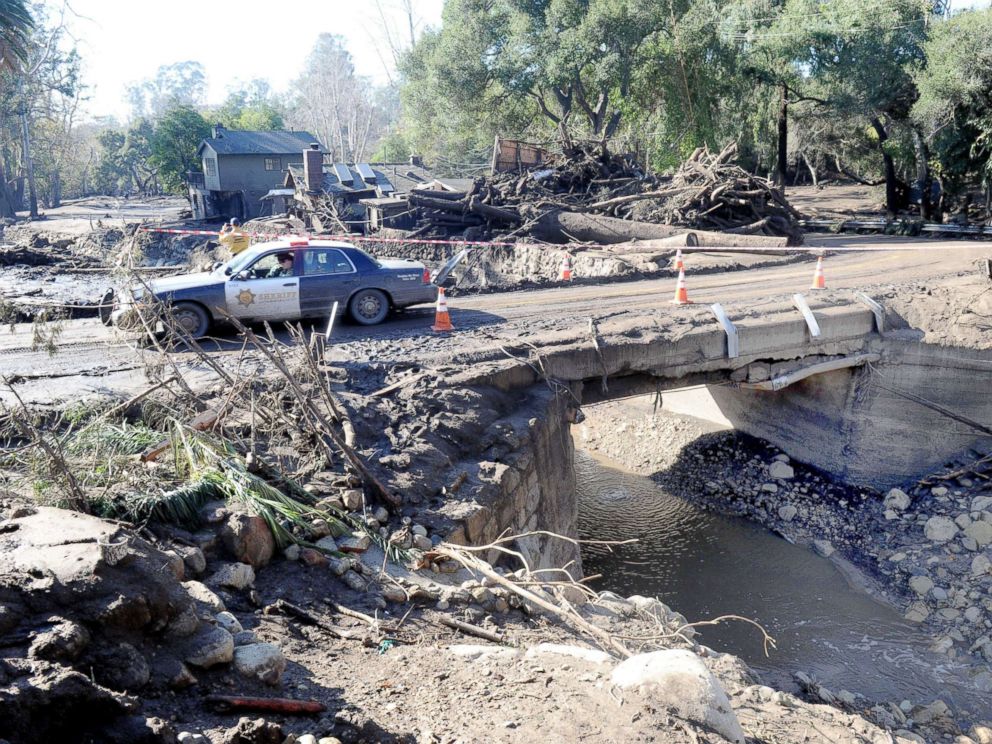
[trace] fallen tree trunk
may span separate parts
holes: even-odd
[[[558,243],[580,241],[606,245],[639,241],[654,242],[656,248],[659,240],[666,240],[665,245],[672,247],[686,246],[717,247],[785,248],[790,240],[785,237],[704,231],[696,230],[688,231],[684,228],[670,225],[625,220],[595,215],[567,212],[554,212],[540,217],[534,228],[534,234],[542,240]],[[687,242],[694,239],[695,243]]]

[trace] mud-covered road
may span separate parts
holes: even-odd
[[[27,402],[60,404],[91,393],[112,392],[124,395],[147,386],[142,357],[151,355],[93,318],[65,322],[56,354],[32,350],[32,328],[27,324],[0,331],[0,375],[10,378]],[[632,310],[651,310],[669,313],[681,312],[670,304],[676,283],[671,278],[592,284],[579,283],[551,289],[462,296],[449,303],[457,330],[480,329],[479,346],[492,344],[494,335],[510,338],[526,330],[531,319],[560,319],[563,326]],[[825,263],[826,283],[831,290],[868,290],[915,283],[927,286],[939,279],[943,286],[975,280],[979,260],[992,255],[992,246],[984,243],[875,237],[811,236],[809,244],[827,249],[862,247],[869,251],[829,253]],[[698,303],[745,303],[751,308],[800,292],[806,292],[812,278],[812,261],[765,268],[692,276],[693,255],[686,256],[689,298]],[[337,345],[359,341],[395,352],[395,345],[410,345],[414,358],[418,339],[431,334],[432,306],[411,309],[375,328],[365,328],[340,320],[332,335]],[[242,347],[232,331],[220,328],[217,339],[207,344],[221,355],[237,355]],[[460,333],[462,345],[470,347],[473,342]],[[0,401],[9,398],[9,392],[0,389]],[[901,250],[877,251],[888,246]]]

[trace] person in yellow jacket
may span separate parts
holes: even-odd
[[[220,230],[219,239],[220,244],[229,250],[232,256],[235,256],[249,247],[250,241],[248,234],[243,231],[240,226],[240,222],[237,218],[233,218],[230,223],[226,223]]]

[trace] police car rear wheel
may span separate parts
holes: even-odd
[[[385,294],[379,290],[373,289],[360,290],[354,295],[349,304],[350,313],[355,321],[364,325],[371,325],[376,324],[384,320],[389,310],[389,302]]]
[[[175,321],[188,333],[194,338],[205,336],[209,327],[210,320],[205,310],[201,307],[193,303],[180,302],[174,305],[172,314]]]

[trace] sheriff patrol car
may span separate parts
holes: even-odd
[[[223,320],[226,312],[244,322],[264,321],[293,321],[298,319],[328,317],[335,300],[359,324],[372,325],[383,321],[391,310],[435,301],[438,287],[464,255],[464,250],[434,276],[423,263],[407,259],[375,258],[353,245],[342,242],[287,238],[253,246],[209,272],[182,275],[149,281],[147,287],[135,287],[119,299],[104,300],[104,323],[134,328],[138,312],[160,304],[170,306],[174,319],[193,337],[205,336],[212,322]],[[155,300],[148,298],[148,289]]]

